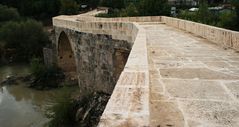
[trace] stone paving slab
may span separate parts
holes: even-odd
[[[228,49],[224,49],[206,40],[189,33],[185,32],[163,24],[148,24],[142,24],[146,30],[149,65],[150,89],[150,126],[155,127],[239,127],[239,54],[233,50]]]

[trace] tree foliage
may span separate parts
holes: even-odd
[[[132,16],[130,17],[135,16],[139,15],[138,11],[136,7],[133,3],[131,3],[124,9],[122,9],[119,15],[121,17],[123,17]]]
[[[232,12],[225,12],[220,15],[219,16],[219,21],[217,25],[224,28],[229,29],[235,29],[235,26],[237,26],[236,17],[237,19],[236,13]]]
[[[103,0],[102,2],[101,0],[101,5],[110,7],[111,8],[108,14],[109,15],[101,14],[97,16],[101,17],[99,16],[106,17],[116,17],[120,16],[124,17],[129,16],[152,16],[169,15],[170,13],[170,9],[167,0],[140,0],[137,2],[131,2],[124,0],[120,0],[116,2],[117,1],[111,0]],[[120,3],[116,5],[121,5],[119,6],[112,6],[116,4],[116,3]],[[127,5],[126,7],[124,6]]]
[[[237,26],[235,26],[238,31],[239,29],[239,0],[232,0],[232,2],[231,0],[232,4],[235,8],[236,20],[235,19],[236,25]]]
[[[187,10],[181,10],[179,14],[178,15],[179,18],[183,18],[184,19],[202,23],[206,24],[220,27],[233,30],[239,30],[239,10],[238,12],[239,5],[239,1],[237,0],[232,0],[232,5],[234,9],[230,10],[224,10],[216,12],[215,11],[211,11],[208,9],[208,5],[206,0],[200,0],[199,10],[196,12],[190,12]]]
[[[69,14],[67,15],[72,14],[77,14],[79,10],[79,7],[77,3],[75,2],[77,1],[71,0],[61,0],[60,14]]]
[[[1,0],[0,4],[2,4],[10,6],[17,8],[21,15],[24,16],[31,17],[37,19],[42,19],[49,18],[58,14],[59,13],[60,5],[60,1],[58,0]]]
[[[10,6],[10,8],[4,5],[1,5],[0,3],[0,13],[1,11],[0,16],[0,22],[13,21],[19,20],[20,18],[20,16],[18,12],[15,8],[11,8]]]
[[[116,9],[121,9],[125,7],[125,5],[124,0],[101,0],[100,3],[101,6],[104,6],[109,7],[114,9],[118,8]]]
[[[141,15],[148,16],[154,16],[158,15],[156,16],[163,15],[169,15],[170,13],[170,9],[167,3],[169,2],[166,0],[140,0],[139,6],[138,9],[139,7],[139,12]]]
[[[200,0],[199,10],[197,14],[198,18],[197,18],[200,22],[205,23],[209,23],[211,18],[209,17],[211,17],[211,13],[210,13],[208,8],[208,4],[206,0]]]
[[[0,41],[5,42],[5,49],[14,49],[16,54],[15,55],[16,60],[18,61],[22,61],[29,60],[34,56],[42,56],[42,47],[46,45],[49,41],[47,34],[44,32],[42,24],[34,20],[28,19],[26,21],[22,21],[18,22],[12,21],[6,23],[1,27],[0,32]]]

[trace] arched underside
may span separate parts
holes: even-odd
[[[58,43],[58,65],[64,72],[66,76],[72,80],[76,80],[76,74],[77,76],[76,67],[76,62],[74,57],[73,50],[72,50],[70,42],[65,32],[62,32],[60,35]]]

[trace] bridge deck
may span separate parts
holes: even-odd
[[[92,17],[96,12],[91,12],[83,15],[73,16],[59,16],[53,18],[53,24],[56,29],[57,27],[85,33],[109,35],[112,39],[119,40],[123,40],[133,44],[132,49],[125,67],[116,85],[109,101],[99,123],[98,127],[149,127],[239,127],[239,56],[237,51],[239,51],[239,32],[218,28],[202,24],[164,16],[146,17],[107,18],[98,18]],[[72,46],[77,46],[78,39],[70,39],[75,40]],[[219,46],[229,47],[232,49],[226,49]],[[206,38],[205,39],[195,36],[196,35]],[[189,31],[195,34],[185,33]],[[178,30],[181,29],[185,31]]]
[[[150,118],[151,126],[166,127],[183,127],[181,126],[190,127],[239,127],[239,57],[238,53],[232,50],[222,48],[204,39],[166,25],[162,24],[145,25],[141,24],[146,30],[149,65],[150,85]]]

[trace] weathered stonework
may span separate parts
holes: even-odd
[[[54,54],[52,49],[50,48],[43,48],[44,62],[45,65],[49,67],[49,66],[53,66],[54,61],[55,62],[54,58]]]
[[[56,51],[58,55],[58,64],[67,74],[72,73],[68,76],[74,77],[76,74],[79,84],[80,88],[84,94],[85,92],[102,91],[108,93],[112,93],[117,80],[124,67],[131,49],[131,44],[126,41],[112,39],[112,37],[108,35],[92,34],[88,33],[84,33],[72,30],[62,28],[58,27],[55,27],[56,42],[54,43]],[[61,37],[63,32],[67,36],[68,40]],[[69,43],[70,48],[66,44],[62,45],[60,44],[64,42],[65,43]]]

